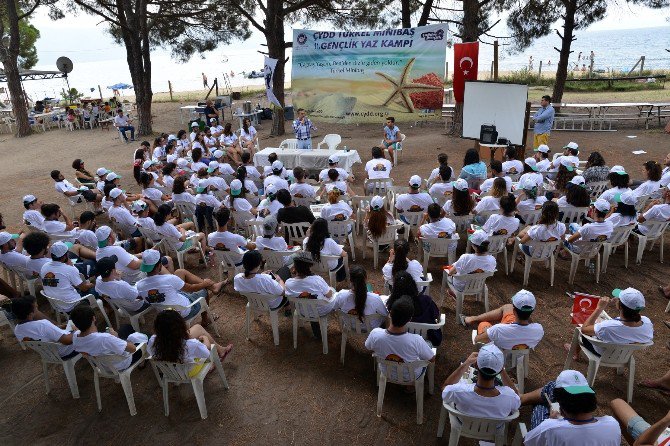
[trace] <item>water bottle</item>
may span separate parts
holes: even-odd
[[[589,261],[588,269],[588,273],[592,275],[595,274],[595,265],[593,261]]]
[[[344,148],[345,152],[349,152],[349,150],[347,146],[345,144]]]

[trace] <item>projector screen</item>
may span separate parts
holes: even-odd
[[[494,124],[498,133],[498,138],[507,138],[512,144],[521,145],[523,140],[526,104],[528,97],[528,89],[527,85],[493,82],[465,81],[463,116],[463,125],[462,138],[480,139],[481,124]]]

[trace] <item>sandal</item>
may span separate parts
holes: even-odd
[[[223,362],[227,356],[231,353],[233,348],[233,344],[231,343],[225,347],[226,349],[226,350],[222,356],[219,356],[220,361]]]
[[[472,327],[468,324],[466,322],[466,316],[462,314],[461,314],[459,318],[459,321],[462,326],[467,329],[471,329]]]

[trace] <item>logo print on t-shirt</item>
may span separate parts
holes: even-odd
[[[401,363],[402,363],[406,362],[399,356],[395,354],[390,354],[386,356],[385,360],[390,361]]]
[[[606,235],[602,234],[600,235],[599,235],[593,240],[591,241],[599,242],[603,242],[607,240],[609,238]]]
[[[317,295],[312,294],[306,291],[305,292],[301,292],[298,296],[298,298],[305,299],[317,299]]]
[[[507,229],[503,228],[496,231],[492,234],[495,235],[506,235],[508,233]]]
[[[417,212],[425,210],[420,206],[415,204],[416,205],[412,205],[408,210],[411,212]]]
[[[380,171],[386,171],[386,168],[384,164],[381,163],[374,166],[373,171],[379,172]]]
[[[214,247],[215,250],[224,251],[231,251],[225,246],[226,245],[218,241]]]
[[[344,215],[345,214],[338,214],[333,217],[333,221],[344,221],[346,219]]]
[[[440,238],[448,238],[450,237],[449,233],[445,232],[446,231],[442,231],[438,233],[437,237]]]
[[[43,286],[56,287],[57,287],[59,281],[53,272],[47,272],[42,280]]]
[[[150,303],[161,303],[165,301],[165,294],[156,289],[152,289],[154,290],[149,290],[147,294],[146,301]]]
[[[292,195],[294,196],[292,197],[297,198],[304,198],[304,196],[300,193],[296,193]]]
[[[356,309],[350,309],[347,313],[347,314],[352,315],[358,315],[358,311],[357,313]]]
[[[517,169],[515,167],[511,167],[508,171],[509,174],[515,174],[517,173]]]

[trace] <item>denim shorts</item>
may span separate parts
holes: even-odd
[[[637,415],[629,420],[627,427],[628,432],[634,440],[637,440],[640,435],[645,431],[650,428],[650,424],[644,420],[641,416]]]
[[[192,303],[202,297],[206,298],[208,294],[207,290],[202,290],[192,293],[188,293],[180,291],[179,293],[184,296]],[[190,313],[183,319],[189,320],[194,317],[199,313],[201,308],[201,304],[199,303],[191,307]]]

